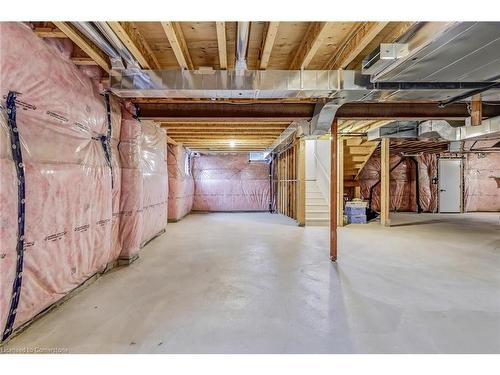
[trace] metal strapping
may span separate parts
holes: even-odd
[[[15,278],[13,283],[10,307],[4,331],[2,337],[2,341],[6,340],[12,333],[20,297],[22,281],[24,245],[25,223],[25,177],[21,146],[16,120],[16,92],[9,92],[7,98],[8,127],[9,127],[12,155],[16,168],[18,184],[18,227],[16,253],[17,251],[16,271]]]
[[[105,104],[107,115],[107,124],[108,128],[107,130],[107,134],[100,137],[100,140],[105,154],[106,160],[110,169],[111,173],[111,184],[112,190],[114,185],[114,180],[112,163],[111,140],[112,134],[111,111],[109,96],[109,92],[104,93],[105,100]]]

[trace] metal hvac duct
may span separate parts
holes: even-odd
[[[500,64],[500,22],[425,22],[410,31],[394,44],[384,45],[387,49],[379,48],[378,56],[376,51],[363,61],[364,70],[371,75],[372,82],[385,82],[389,81],[408,82],[461,82],[500,81],[500,72],[498,68]],[[385,60],[382,52],[387,51]],[[394,49],[388,48],[392,45]]]
[[[247,56],[249,37],[250,26],[250,22],[238,22],[237,26],[236,57],[236,62],[235,69],[238,71],[242,71],[247,70]]]
[[[395,121],[381,127],[368,131],[367,135],[369,140],[376,140],[384,137],[391,138],[414,138],[442,140],[453,142],[470,141],[496,139],[500,139],[500,115],[483,121],[480,125],[476,126],[464,125],[466,126],[452,126],[448,121],[442,120],[429,120],[420,123],[416,121]]]
[[[441,120],[431,120],[423,122],[419,125],[418,132],[418,138],[434,138],[443,139],[449,141],[469,141],[484,140],[500,138],[500,115],[486,120],[483,120],[480,125],[474,126],[470,126],[452,127],[447,121]]]
[[[122,59],[119,53],[91,22],[72,22],[73,25],[86,36],[104,52],[110,59],[112,69],[117,70],[121,70],[125,69]]]

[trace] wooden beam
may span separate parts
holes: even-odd
[[[61,31],[79,47],[92,59],[107,72],[110,70],[110,65],[109,58],[99,49],[85,36],[78,30],[68,23],[66,22],[53,22]]]
[[[337,131],[338,127],[337,120],[335,117],[331,126],[331,148],[330,155],[331,153],[330,170],[330,261],[337,262],[337,221],[338,217],[337,208],[337,186],[338,182],[337,169]]]
[[[305,224],[306,198],[305,200],[306,193],[305,188],[306,181],[305,174],[305,140],[300,138],[298,145],[298,152],[297,159],[298,157],[297,174],[298,185],[297,192],[297,196],[296,200],[297,204],[297,221],[299,226],[304,226]]]
[[[82,66],[89,65],[98,65],[94,60],[89,57],[71,57],[71,61],[76,65]]]
[[[169,136],[168,135],[166,136],[167,142],[167,143],[175,145],[180,144],[174,140]]]
[[[278,30],[279,26],[279,22],[268,22],[267,27],[264,38],[262,50],[260,60],[260,69],[267,69],[272,51],[274,45]]]
[[[219,61],[220,69],[224,69],[223,70],[227,69],[227,62],[226,31],[225,22],[216,22],[217,41],[218,45]]]
[[[480,125],[482,121],[482,105],[481,94],[478,94],[471,97],[471,125],[474,126]]]
[[[381,141],[381,186],[380,207],[380,211],[381,225],[386,227],[390,226],[390,212],[389,214],[390,206],[390,142],[390,138],[383,138]]]
[[[325,64],[324,69],[345,69],[365,48],[387,25],[390,22],[363,22],[361,26],[356,29],[354,33],[348,35],[348,36],[344,41],[339,49],[339,52],[333,55],[331,59]]]
[[[155,55],[147,42],[138,30],[136,26],[133,22],[118,22],[107,22],[108,24],[122,42],[138,62],[143,69],[160,70],[161,67]]]
[[[303,39],[301,44],[296,53],[289,68],[290,70],[303,69],[307,68],[307,67],[323,42],[326,37],[329,26],[329,22],[311,22],[311,23]]]
[[[193,70],[194,68],[191,58],[180,24],[177,22],[160,22],[168,39],[169,43],[180,66],[183,69]]]
[[[38,36],[42,38],[67,38],[66,34],[60,30],[56,28],[44,27],[37,27],[33,30],[37,35]]]
[[[337,180],[338,178],[337,185],[337,214],[338,212],[337,226],[341,227],[343,226],[344,206],[343,208],[344,182],[344,172],[343,174],[344,166],[344,140],[340,135],[337,139]]]

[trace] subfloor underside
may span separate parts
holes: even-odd
[[[392,228],[382,228],[376,221],[365,225],[352,225],[339,229],[339,262],[333,265],[328,258],[329,232],[327,227],[298,227],[286,217],[264,213],[190,214],[180,222],[168,224],[167,233],[147,245],[133,264],[110,272],[58,308],[37,320],[25,331],[7,343],[5,349],[42,348],[57,348],[74,353],[265,353],[449,353],[500,352],[500,214],[433,215],[429,214],[392,214]]]

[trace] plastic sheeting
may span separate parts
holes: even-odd
[[[122,107],[122,120],[120,138],[120,142],[118,148],[120,156],[121,170],[120,225],[120,241],[121,249],[120,258],[130,259],[137,255],[139,251],[142,237],[143,218],[142,211],[143,183],[143,178],[141,166],[141,155],[142,133],[141,123],[135,119],[128,106]]]
[[[26,183],[24,257],[22,286],[15,327],[19,326],[56,301],[97,272],[102,271],[113,257],[111,250],[112,210],[111,174],[100,138],[108,132],[103,98],[99,96],[91,82],[72,63],[61,58],[60,54],[48,46],[27,27],[18,23],[0,23],[0,69],[2,73],[0,92],[3,99],[9,90],[18,92],[17,109],[17,129],[21,139]],[[12,290],[12,270],[16,255],[14,242],[17,235],[17,182],[2,139],[1,239],[2,248],[0,258],[2,289],[0,314],[3,328]]]
[[[265,163],[249,162],[248,154],[233,154],[229,155],[203,155],[194,158],[193,169],[195,184],[195,190],[193,206],[193,210],[200,211],[265,211],[269,209],[270,195],[269,165]]]
[[[179,145],[168,144],[168,156],[167,161],[169,188],[168,203],[168,221],[177,221],[179,220],[190,212],[193,206],[194,186],[194,180],[192,174],[186,170],[186,166],[190,161],[186,150],[183,146]]]
[[[143,244],[150,240],[165,230],[167,222],[168,177],[166,159],[166,150],[167,146],[165,130],[151,122],[141,121],[142,128],[141,145],[141,168],[143,179],[143,199],[142,203],[143,225],[141,244]]]
[[[472,153],[466,155],[464,166],[464,203],[466,212],[481,211],[487,211],[500,212],[500,153]]]
[[[416,183],[415,164],[410,160],[406,159],[402,161],[400,156],[391,156],[390,161],[390,169],[393,169],[399,162],[402,162],[390,173],[390,211],[417,211],[416,196]],[[380,211],[380,191],[381,185],[376,183],[380,180],[380,157],[371,157],[361,172],[359,179],[360,179],[361,194],[365,199],[369,199],[372,186],[374,186],[372,193],[371,208],[376,211]]]

